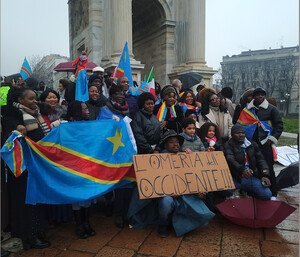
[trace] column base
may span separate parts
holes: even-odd
[[[133,81],[138,81],[136,82],[140,85],[141,81],[141,77],[142,69],[143,71],[145,65],[143,64],[141,64],[141,62],[134,59],[130,59],[132,74]],[[120,56],[117,58],[111,58],[110,60],[106,59],[107,60],[102,60],[101,65],[101,67],[103,67],[105,71],[112,72],[114,71],[115,67],[117,67],[119,62]]]
[[[173,66],[173,67],[171,71],[168,75],[171,81],[174,79],[179,78],[179,76],[187,73],[194,72],[200,74],[203,78],[201,82],[201,84],[205,84],[208,88],[212,86],[212,77],[216,72],[217,74],[217,70],[213,70],[213,68],[209,67],[204,63],[200,63],[191,62],[187,63],[180,64]]]

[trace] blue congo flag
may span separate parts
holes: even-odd
[[[126,123],[122,119],[118,122],[114,120],[98,120],[94,121],[87,121],[63,123],[52,131],[40,141],[34,142],[26,137],[22,137],[20,141],[22,146],[23,158],[23,169],[27,169],[28,173],[26,199],[26,203],[31,204],[41,203],[54,204],[60,204],[73,203],[94,198],[104,194],[114,189],[135,181],[135,175],[132,163],[132,155],[137,153],[136,152],[128,134]],[[9,167],[13,167],[16,159],[10,158],[7,152],[7,145],[1,149],[2,157]],[[19,133],[15,132],[15,138],[11,138],[9,142],[13,142],[18,141]],[[9,143],[10,153],[14,147]],[[16,166],[20,167],[20,163]]]
[[[31,77],[32,73],[31,67],[30,66],[26,58],[27,57],[25,57],[22,65],[20,73],[21,77],[25,80],[30,77]]]

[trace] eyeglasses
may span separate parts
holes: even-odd
[[[217,98],[213,98],[208,101],[212,102],[220,101],[222,99],[219,97],[215,97]]]

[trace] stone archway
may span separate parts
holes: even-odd
[[[94,49],[88,59],[99,64],[108,71],[112,71],[117,66],[125,41],[128,41],[128,45],[131,61],[132,72],[135,80],[141,82],[153,65],[155,78],[161,85],[165,85],[178,76],[192,71],[201,74],[204,78],[204,83],[209,84],[210,78],[216,72],[206,66],[205,57],[205,0],[187,0],[183,1],[175,0],[79,0],[69,0],[70,32],[70,55],[73,60],[79,53],[81,48],[87,46]]]
[[[142,72],[142,79],[150,70],[152,66],[154,69],[155,79],[162,85],[169,83],[168,73],[170,72],[174,64],[174,44],[175,22],[169,20],[171,12],[167,9],[168,5],[161,3],[166,1],[156,0],[149,1],[147,0],[132,0],[132,11],[133,51],[136,59],[141,61],[146,66]]]

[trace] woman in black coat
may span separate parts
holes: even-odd
[[[144,154],[153,153],[155,146],[159,143],[161,136],[161,130],[160,123],[156,116],[153,114],[155,98],[151,93],[143,93],[139,96],[138,101],[139,111],[136,113],[131,125],[136,141],[137,146],[139,154]]]
[[[23,242],[24,249],[34,248],[39,249],[48,247],[51,244],[45,240],[45,215],[43,205],[36,204],[38,205],[25,204],[25,200],[27,187],[27,169],[18,178],[14,177],[13,172],[8,172],[8,184],[10,208],[11,230],[11,236],[21,238]],[[36,93],[30,89],[25,87],[21,88],[12,88],[8,104],[9,107],[2,120],[3,132],[6,139],[13,130],[17,130],[34,141],[38,141],[44,137],[50,130],[50,129],[40,114],[37,104]]]

